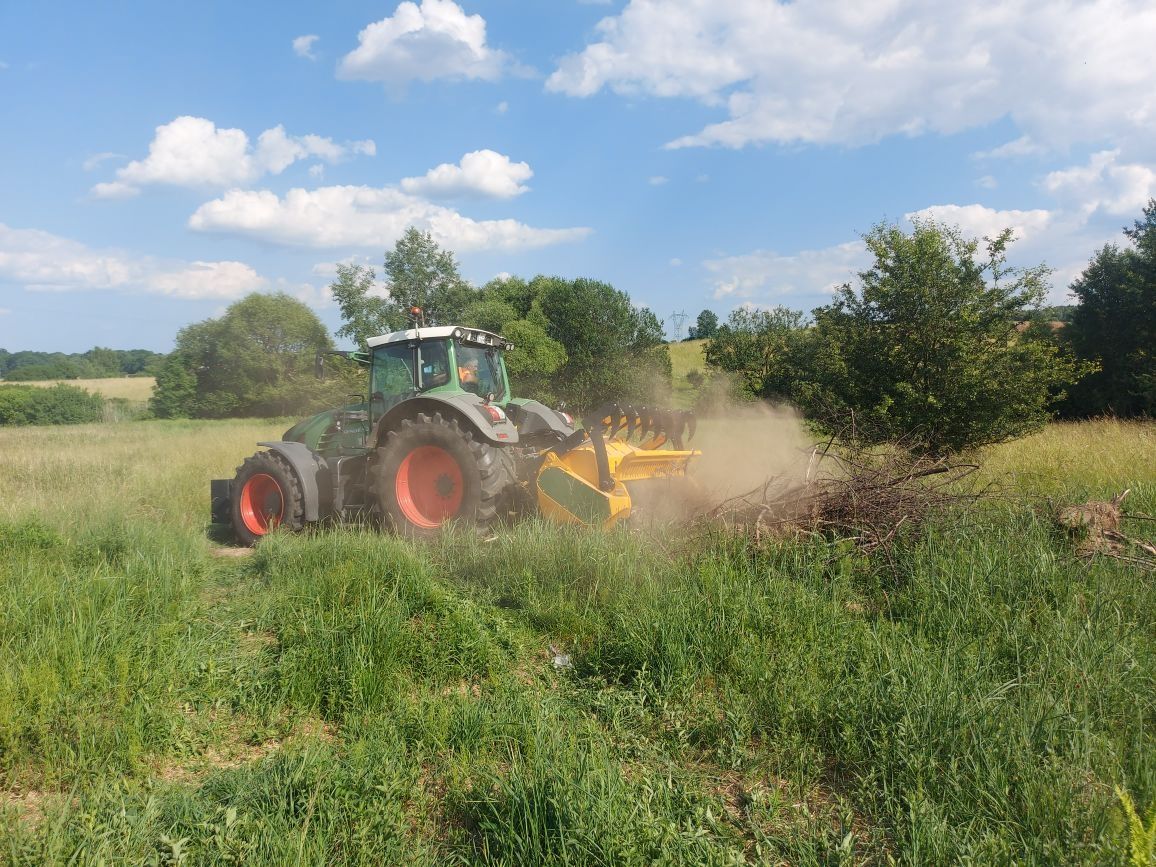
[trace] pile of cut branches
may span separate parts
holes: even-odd
[[[1076,552],[1081,558],[1090,559],[1096,556],[1104,556],[1130,563],[1156,569],[1156,545],[1141,539],[1127,536],[1122,531],[1122,522],[1126,520],[1156,520],[1148,515],[1123,513],[1121,505],[1130,492],[1125,490],[1109,501],[1093,501],[1061,508],[1056,515],[1057,522],[1066,530],[1076,546]]]
[[[978,465],[914,453],[900,445],[887,450],[857,448],[831,441],[813,447],[805,476],[801,480],[775,476],[751,490],[717,504],[704,513],[704,519],[752,536],[759,543],[764,538],[808,532],[839,536],[854,541],[863,552],[889,548],[900,532],[920,527],[930,515],[951,506],[973,501],[986,494],[988,489],[970,490],[959,483],[979,469]]]

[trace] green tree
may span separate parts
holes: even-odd
[[[377,285],[375,271],[367,266],[344,264],[337,266],[338,277],[329,287],[340,309],[343,323],[336,336],[352,338],[364,347],[367,338],[407,327],[410,320],[410,307],[421,307],[426,325],[451,324],[461,321],[462,314],[471,303],[479,299],[479,293],[461,277],[453,253],[440,248],[429,233],[409,226],[391,251],[386,251],[384,265],[385,287]]]
[[[337,278],[329,287],[341,313],[343,324],[336,333],[338,337],[345,337],[355,340],[363,349],[368,338],[404,328],[409,314],[378,288],[375,270],[367,266],[348,264],[337,264]]]
[[[252,294],[231,305],[220,319],[211,319],[185,327],[178,333],[174,357],[158,379],[154,409],[159,414],[187,414],[202,417],[258,416],[265,417],[295,414],[340,402],[344,382],[320,383],[313,374],[316,353],[333,349],[325,326],[307,306],[284,294],[269,294]],[[195,377],[195,399],[188,401],[188,379],[182,369]]]
[[[169,419],[194,417],[197,412],[197,378],[188,359],[175,352],[167,356],[157,372],[153,395],[149,402],[149,408],[156,417]]]
[[[737,377],[743,397],[785,400],[792,398],[798,382],[803,375],[799,368],[802,354],[808,335],[804,327],[804,314],[780,306],[769,310],[751,310],[740,308],[732,312],[724,325],[718,327],[704,348],[704,357],[707,365],[716,370],[724,371]]]
[[[881,223],[863,237],[875,263],[859,274],[860,290],[843,285],[832,304],[815,310],[813,370],[797,391],[808,412],[829,429],[847,432],[854,421],[857,438],[870,443],[902,439],[911,446],[940,454],[1012,438],[1042,426],[1050,416],[1048,406],[1083,370],[1052,343],[1018,335],[1015,325],[1045,296],[1047,267],[1013,268],[1006,264],[1006,252],[1013,239],[1010,229],[986,241],[981,255],[978,241],[964,238],[958,229],[927,220],[915,220],[912,233]]]
[[[559,396],[582,409],[592,408],[603,401],[620,400],[662,402],[669,399],[671,364],[661,324],[651,310],[634,308],[626,294],[608,284],[584,278],[569,280],[556,277],[537,277],[532,281],[548,335],[563,346],[567,357],[556,378]]]
[[[717,314],[707,308],[701,311],[696,320],[696,324],[689,329],[688,339],[709,339],[714,336],[719,327],[719,320]]]
[[[1065,405],[1066,415],[1095,415],[1111,413],[1123,416],[1156,415],[1156,199],[1151,199],[1143,212],[1143,218],[1124,231],[1133,246],[1123,249],[1113,244],[1107,245],[1096,254],[1070,289],[1080,302],[1072,312],[1070,325],[1065,329],[1065,336],[1079,357],[1097,365],[1099,369],[1072,388],[1070,398]]]
[[[423,310],[426,323],[432,325],[453,323],[478,294],[461,276],[453,252],[440,249],[429,233],[409,227],[397,242],[394,249],[385,255],[385,272],[388,280],[390,296],[405,310],[412,306],[418,306]]]

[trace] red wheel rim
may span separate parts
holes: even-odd
[[[284,496],[278,481],[268,474],[260,473],[252,476],[244,483],[240,497],[240,514],[245,527],[254,535],[259,536],[264,535],[281,523],[284,511]]]
[[[433,529],[459,513],[463,496],[463,480],[460,466],[450,453],[438,446],[421,446],[411,451],[402,461],[396,477],[395,490],[398,504],[405,518],[415,526],[424,529]]]

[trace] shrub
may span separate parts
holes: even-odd
[[[33,425],[72,424],[102,421],[105,400],[98,395],[89,393],[74,386],[59,384],[49,388],[14,386],[0,386],[0,425]]]

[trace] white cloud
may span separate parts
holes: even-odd
[[[648,183],[653,186],[661,186],[666,184],[670,181],[667,177],[659,175],[649,177]]]
[[[1012,228],[1018,241],[1037,237],[1048,228],[1054,215],[1049,211],[1041,209],[1027,210],[996,210],[979,204],[963,205],[947,204],[930,206],[904,215],[907,220],[915,218],[929,218],[941,223],[958,226],[965,236],[978,238],[995,237],[1006,228]]]
[[[1043,153],[1046,149],[1035,142],[1029,136],[1025,135],[1004,144],[988,151],[980,151],[971,155],[973,159],[999,159],[1032,156]]]
[[[817,250],[805,250],[790,256],[763,250],[705,261],[702,265],[713,274],[713,296],[716,300],[725,298],[748,299],[757,295],[774,303],[787,303],[787,296],[812,296],[821,295],[852,279],[868,262],[865,246],[859,240]]]
[[[358,34],[358,46],[342,58],[338,66],[338,74],[341,78],[382,82],[393,87],[402,87],[411,80],[428,81],[443,79],[495,81],[507,70],[518,71],[508,54],[488,46],[486,40],[486,22],[481,15],[468,15],[452,0],[422,0],[420,5],[407,0],[398,5],[393,15],[368,25]]]
[[[673,267],[682,267],[683,261],[679,258],[676,257],[669,260],[669,265]]]
[[[533,176],[533,172],[526,162],[513,163],[508,157],[487,148],[465,154],[458,164],[442,164],[430,170],[423,176],[402,179],[400,187],[408,193],[435,198],[453,198],[467,196],[494,198],[510,198],[526,193],[530,189],[523,184]]]
[[[247,185],[267,174],[279,174],[297,160],[314,157],[333,163],[356,154],[374,155],[376,151],[374,142],[369,140],[337,144],[331,139],[315,135],[289,136],[281,125],[261,132],[254,147],[245,132],[239,129],[220,128],[205,118],[182,116],[157,128],[146,158],[131,162],[117,171],[116,180],[95,185],[90,192],[98,198],[115,198],[136,195],[143,185],[158,184],[192,187],[223,187]]]
[[[9,315],[12,311],[8,308],[0,308],[0,315]]]
[[[457,212],[392,187],[332,186],[309,190],[292,188],[282,198],[270,191],[231,190],[222,197],[201,205],[188,220],[193,230],[242,236],[285,245],[319,248],[364,247],[380,250],[393,244],[410,225],[430,232],[439,244],[459,252],[479,250],[520,250],[579,240],[590,234],[589,228],[538,229],[511,219],[476,221]]]
[[[324,177],[325,169],[324,164],[318,163],[309,167],[308,173],[312,178],[320,179]]]
[[[9,64],[3,61],[0,61],[0,70],[5,70],[9,68]]]
[[[104,152],[89,156],[83,163],[82,166],[85,171],[91,171],[98,167],[103,163],[109,160],[125,158],[125,155],[112,152]]]
[[[991,175],[984,175],[976,180],[976,184],[982,188],[990,190],[998,188],[999,184],[997,179]]]
[[[496,113],[501,114],[506,114],[508,110],[509,106],[508,102],[503,100],[504,101],[499,102],[495,108]]]
[[[39,230],[11,228],[0,223],[0,280],[19,284],[32,291],[106,290],[136,291],[189,299],[217,298],[231,299],[266,287],[267,281],[248,265],[234,261],[215,261],[171,262],[113,251],[93,249],[84,244]]]
[[[1087,164],[1050,172],[1042,181],[1041,186],[1087,218],[1098,212],[1115,216],[1139,214],[1150,198],[1156,196],[1156,171],[1146,165],[1119,162],[1120,150],[1106,150],[1090,155]]]
[[[313,46],[318,40],[320,36],[313,34],[297,36],[292,41],[292,45],[293,51],[299,56],[311,60],[317,60],[316,56],[313,52]]]
[[[579,52],[564,57],[546,83],[549,90],[585,97],[607,88],[626,95],[687,98],[724,109],[728,118],[670,142],[673,147],[712,145],[739,147],[758,142],[866,144],[894,134],[953,133],[1009,117],[1030,140],[1050,147],[1129,136],[1142,141],[1156,132],[1156,67],[1149,61],[1156,38],[1156,6],[1147,0],[1100,0],[1059,4],[1041,0],[1013,0],[997,5],[970,2],[947,9],[936,0],[890,0],[880,3],[836,3],[825,0],[798,0],[788,3],[759,0],[681,0],[631,0],[622,11],[599,22],[596,39]]]

